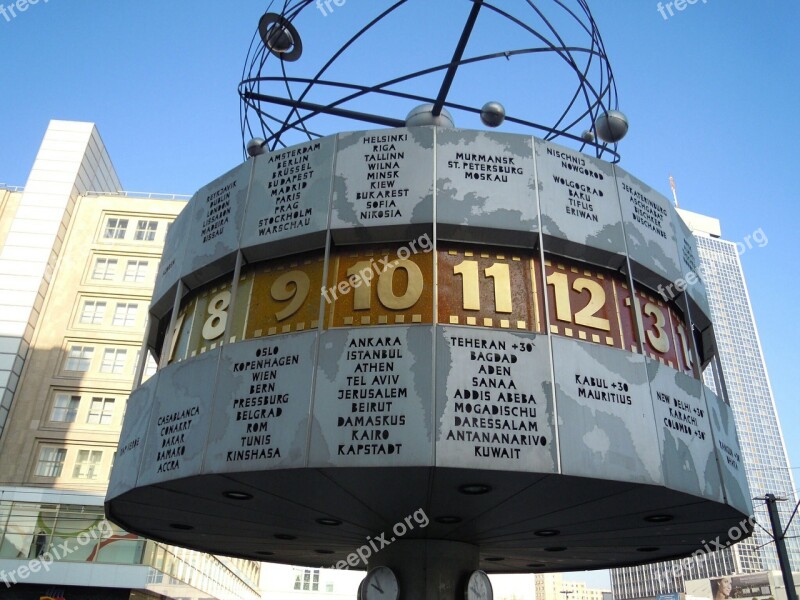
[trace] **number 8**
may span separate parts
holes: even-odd
[[[204,340],[212,340],[217,338],[225,332],[228,317],[227,310],[230,304],[231,298],[231,293],[228,289],[220,292],[211,298],[207,309],[210,316],[206,321],[203,327],[202,333]]]

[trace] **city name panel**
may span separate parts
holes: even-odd
[[[568,148],[524,135],[427,127],[341,133],[252,158],[198,191],[169,230],[151,307],[147,347],[160,366],[130,397],[106,502],[108,516],[131,532],[204,551],[311,566],[332,565],[420,508],[431,518],[428,526],[404,533],[407,537],[460,541],[480,547],[481,568],[490,572],[559,571],[617,566],[687,555],[711,538],[728,539],[752,509],[731,412],[723,393],[704,386],[703,374],[714,360],[713,328],[693,236],[667,199],[618,167]],[[696,283],[669,294],[679,279]]]

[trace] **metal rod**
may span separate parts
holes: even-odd
[[[789,519],[783,531],[784,538],[785,536],[788,531],[792,521],[796,515],[798,511],[798,508],[800,508],[800,501],[798,501]]]
[[[787,600],[798,600],[797,594],[794,584],[791,566],[785,544],[784,535],[777,506],[777,500],[774,494],[766,494],[764,497],[767,507],[779,562],[783,578]]]
[[[353,94],[336,102],[339,103],[360,97],[369,93],[375,93],[395,97],[415,100],[419,102],[429,102],[430,98],[384,89],[381,87],[401,80],[396,80],[371,88],[358,85],[331,81],[319,80],[318,85],[334,86],[359,90],[359,94]],[[599,144],[595,142],[587,142],[580,137],[566,131],[561,131],[542,125],[507,115],[505,121],[537,129],[552,135],[552,137],[562,136],[595,148],[600,151],[609,153],[613,158],[610,162],[619,162],[620,158],[619,153],[603,144]],[[303,103],[307,107],[316,107],[314,114],[324,113],[331,114],[337,114],[346,118],[349,111],[338,109],[334,106]],[[480,109],[451,102],[445,102],[446,107],[471,113],[480,114]],[[246,99],[275,98],[253,92],[240,90],[240,96]],[[284,126],[288,129],[293,128],[300,122],[309,119],[312,115],[306,115]],[[302,101],[298,100],[292,105],[288,100],[278,97],[275,103],[288,106],[294,106]],[[267,82],[282,82],[282,77],[264,77],[260,80]],[[305,78],[290,77],[286,80],[301,83],[306,83],[311,81]],[[400,127],[406,124],[398,120],[387,124],[392,127]],[[266,139],[268,143],[279,136],[283,130]],[[267,114],[253,106],[259,114]],[[257,80],[247,80],[242,83],[252,83]],[[465,64],[476,59],[466,59]],[[278,122],[277,117],[269,117]],[[387,117],[379,118],[388,120]]]
[[[327,114],[392,127],[401,127],[405,126],[405,121],[403,120],[386,117],[323,105],[297,100],[292,100],[275,96],[262,94],[251,92],[244,92],[244,98],[255,100],[269,102],[285,106],[304,109],[312,111],[318,114]]]
[[[437,98],[432,109],[432,113],[435,117],[440,115],[459,65],[479,12],[483,4],[483,0],[474,0],[473,6],[470,13],[459,41],[456,48],[451,62],[446,73]]]

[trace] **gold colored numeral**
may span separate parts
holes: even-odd
[[[512,313],[512,302],[509,264],[503,263],[494,263],[492,266],[485,269],[485,275],[494,280],[495,304],[496,312],[503,313]]]
[[[682,324],[678,324],[676,328],[677,333],[680,339],[682,352],[685,364],[689,370],[693,370],[693,362],[690,350],[689,348],[686,330]]]
[[[271,287],[270,292],[272,299],[279,302],[290,302],[286,307],[276,312],[275,316],[278,321],[282,321],[294,315],[303,307],[308,297],[310,289],[310,278],[305,272],[298,270],[294,270],[286,273],[277,278],[273,283]]]
[[[319,298],[313,291],[318,289],[327,294],[322,285],[323,258],[320,252],[313,255],[306,255],[268,261],[253,265],[239,285],[239,290],[246,286],[246,297],[237,292],[236,310],[231,312],[231,318],[236,317],[233,327],[228,327],[232,337],[240,332],[244,339],[253,339],[317,328],[319,315]]]
[[[355,281],[359,282],[359,286],[354,286],[354,310],[368,310],[371,305],[370,285],[362,277],[359,273],[363,270],[372,272],[372,263],[368,261],[359,261],[350,267],[346,272],[349,277],[356,277]]]
[[[597,282],[589,279],[581,278],[577,278],[573,284],[573,289],[578,292],[588,291],[590,295],[589,301],[585,307],[576,313],[575,318],[575,323],[582,326],[607,331],[612,330],[608,319],[595,316],[604,307],[606,300],[606,294],[604,288]]]
[[[424,278],[421,270],[417,264],[407,259],[402,259],[391,264],[379,277],[377,291],[379,300],[386,308],[394,310],[403,310],[414,306],[423,294]],[[408,281],[405,293],[401,296],[395,296],[393,288],[394,276],[398,268],[406,271]]]
[[[420,267],[415,263],[407,259],[398,259],[386,267],[384,271],[379,274],[377,284],[377,293],[378,299],[385,308],[393,310],[405,310],[415,305],[421,297],[424,289],[424,278]],[[370,285],[366,282],[362,282],[354,291],[354,310],[371,310],[371,302]],[[405,270],[407,277],[407,284],[405,292],[398,297],[394,292],[394,281],[395,275],[399,269]],[[356,276],[363,270],[370,271],[373,265],[368,261],[358,261],[347,270],[347,275],[351,277]]]
[[[646,336],[652,348],[660,353],[665,354],[670,351],[670,344],[669,337],[664,327],[666,324],[666,319],[663,311],[658,308],[655,304],[649,302],[644,305],[643,313],[655,319],[653,326],[655,331],[648,329],[646,332]]]
[[[227,325],[228,314],[226,310],[230,307],[231,295],[231,290],[225,290],[216,294],[210,299],[207,310],[209,316],[205,322],[202,331],[203,338],[207,341],[214,340],[223,334]]]
[[[555,272],[546,277],[546,281],[548,285],[552,285],[554,290],[556,315],[557,320],[572,323],[572,313],[568,285],[568,278],[566,274]]]
[[[463,306],[464,310],[480,310],[480,297],[478,277],[478,261],[466,260],[453,267],[454,274],[462,276],[462,290]]]
[[[590,297],[586,306],[573,315],[569,291],[569,283],[567,274],[555,272],[546,277],[547,284],[553,286],[555,301],[556,316],[558,320],[590,328],[606,331],[610,331],[611,327],[608,319],[596,315],[604,307],[606,300],[606,291],[599,283],[587,278],[576,278],[571,288],[577,292],[588,291]]]
[[[462,276],[462,288],[463,310],[481,310],[480,299],[479,266],[477,261],[465,260],[453,267],[454,274]],[[512,313],[512,303],[510,273],[509,265],[504,263],[495,263],[483,270],[486,277],[493,279],[496,313]]]
[[[170,343],[167,359],[167,363],[171,363],[174,359],[178,341],[182,326],[186,316],[186,313],[181,313],[177,318],[171,334]]]

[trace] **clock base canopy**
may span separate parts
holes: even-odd
[[[280,563],[329,568],[365,569],[376,564],[390,564],[399,557],[416,565],[417,556],[402,557],[403,542],[451,543],[469,550],[469,566],[491,573],[525,573],[599,569],[686,556],[714,540],[722,545],[748,534],[750,525],[742,513],[725,505],[661,487],[588,478],[496,471],[416,468],[308,469],[206,475],[137,488],[119,496],[107,505],[110,518],[129,530],[159,540],[204,551]]]

